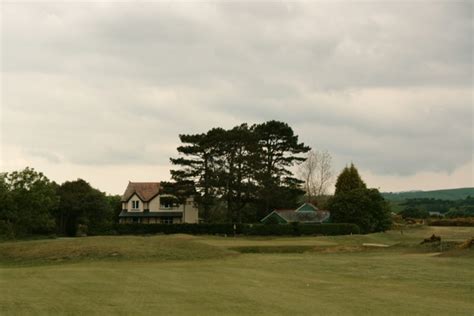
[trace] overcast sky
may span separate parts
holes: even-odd
[[[32,166],[57,182],[82,178],[107,193],[122,193],[128,181],[152,181],[169,180],[169,157],[176,155],[179,133],[203,132],[217,126],[229,128],[242,122],[254,123],[274,119],[288,122],[304,142],[314,148],[327,150],[332,154],[336,173],[352,161],[358,166],[368,185],[386,191],[447,188],[473,186],[473,2],[293,2],[159,2],[101,2],[1,3],[1,172]]]

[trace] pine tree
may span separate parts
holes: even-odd
[[[296,202],[296,198],[305,192],[299,189],[302,182],[294,177],[292,172],[289,168],[298,163],[304,162],[307,159],[299,155],[310,151],[310,147],[298,141],[298,135],[295,135],[293,129],[287,124],[283,122],[274,120],[251,126],[254,133],[257,141],[254,153],[256,158],[253,161],[256,181],[259,187],[258,193],[258,197],[261,202],[260,212],[259,217],[266,214],[272,209],[278,207],[289,207]]]
[[[180,135],[180,139],[183,145],[178,147],[178,151],[182,156],[178,158],[171,158],[171,162],[179,168],[171,171],[172,179],[177,182],[190,182],[195,184],[197,201],[202,211],[204,220],[212,222],[215,211],[225,209],[224,221],[240,222],[244,220],[257,220],[267,214],[270,209],[277,207],[295,207],[297,198],[304,193],[299,187],[301,181],[293,177],[291,169],[294,165],[306,159],[299,155],[311,149],[302,143],[298,142],[298,137],[287,123],[273,121],[249,126],[245,123],[228,130],[217,128],[212,129],[205,134],[185,135]]]

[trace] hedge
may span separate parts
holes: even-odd
[[[360,229],[356,224],[340,223],[314,224],[303,224],[293,223],[291,224],[270,225],[260,224],[250,224],[243,227],[242,233],[246,235],[291,235],[295,236],[304,235],[337,235],[360,234]]]
[[[474,217],[470,217],[472,218],[463,218],[447,219],[437,220],[429,222],[430,227],[431,226],[460,226],[467,227],[469,226],[474,227]]]
[[[159,233],[168,234],[175,234],[180,233],[197,235],[201,234],[216,235],[214,234],[225,235],[232,235],[237,234],[261,236],[271,236],[269,235],[282,236],[317,235],[334,235],[359,234],[360,230],[358,226],[354,224],[341,223],[321,224],[303,224],[294,223],[290,224],[277,224],[273,225],[257,224],[116,224],[116,230],[118,234],[155,234]]]
[[[189,224],[183,223],[185,224],[116,224],[116,230],[118,234],[154,234],[158,233],[171,234],[176,234],[180,233],[197,235],[202,234],[221,234],[234,235],[234,224]],[[236,225],[236,233],[241,234],[241,225]]]

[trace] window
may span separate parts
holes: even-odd
[[[137,200],[132,200],[132,209],[139,209],[139,201]]]

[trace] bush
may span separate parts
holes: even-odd
[[[474,210],[454,210],[450,211],[445,214],[446,218],[453,218],[470,217],[474,217]]]
[[[328,208],[331,213],[331,221],[334,223],[352,223],[360,227],[362,233],[368,233],[384,231],[391,227],[391,222],[390,209],[388,204],[377,189],[358,188],[350,191],[337,194],[328,201]]]
[[[174,234],[181,233],[197,235],[201,234],[216,235],[214,234],[225,235],[229,235],[238,234],[260,236],[288,236],[311,235],[332,235],[359,234],[360,230],[358,226],[354,224],[339,223],[337,224],[303,224],[294,223],[290,224],[276,224],[272,225],[256,224],[118,224],[115,229],[118,234],[155,234],[159,233],[168,234]]]
[[[431,221],[429,224],[431,226],[469,226],[474,227],[474,217],[470,217],[472,218],[465,218],[447,219]]]

